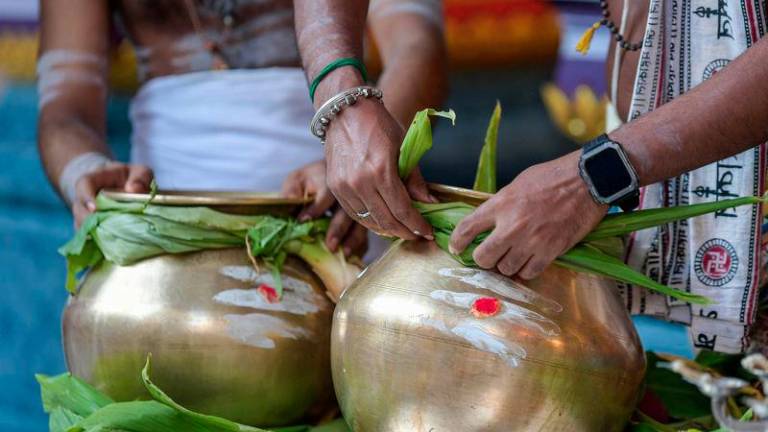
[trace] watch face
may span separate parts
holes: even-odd
[[[584,168],[589,175],[594,188],[601,197],[610,197],[632,186],[633,180],[629,173],[625,164],[617,149],[610,147],[606,147],[583,161]]]

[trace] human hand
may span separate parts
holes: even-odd
[[[300,198],[310,196],[314,196],[313,202],[301,211],[298,217],[299,221],[304,221],[323,216],[336,205],[336,201],[326,184],[326,168],[325,161],[321,160],[307,165],[289,174],[283,184],[283,194],[288,197]],[[348,216],[343,209],[337,207],[333,214],[326,236],[326,246],[334,253],[340,246],[346,256],[363,256],[367,248],[367,229]]]
[[[480,267],[490,269],[495,267],[502,273],[508,276],[517,275],[525,280],[535,278],[553,261],[572,247],[583,238],[602,220],[608,209],[606,205],[597,204],[590,195],[586,185],[578,174],[578,153],[574,152],[558,159],[530,167],[471,214],[461,221],[452,234],[450,244],[451,252],[457,254],[464,250],[477,235],[490,230],[494,231],[473,251],[473,258]]]
[[[101,168],[81,176],[77,181],[75,187],[75,198],[71,208],[75,222],[75,227],[78,228],[85,218],[96,210],[95,197],[101,189],[116,189],[132,193],[144,193],[149,192],[151,183],[153,179],[153,173],[148,167],[141,165],[126,164],[118,162],[109,162]]]
[[[359,222],[375,232],[411,240],[422,237],[432,240],[432,228],[411,204],[412,199],[429,202],[433,201],[420,174],[416,171],[404,182],[398,177],[397,164],[400,144],[404,135],[403,129],[382,104],[374,100],[364,99],[358,101],[356,105],[345,110],[331,123],[326,133],[327,182],[330,189],[347,213],[357,218]],[[363,217],[357,216],[367,212],[369,216]]]

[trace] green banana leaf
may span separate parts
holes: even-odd
[[[418,164],[423,155],[432,147],[432,130],[429,117],[441,117],[450,119],[453,125],[455,122],[455,114],[452,109],[446,112],[432,109],[427,109],[417,112],[406,134],[402,143],[398,163],[398,173],[400,178],[406,178]]]
[[[636,271],[620,260],[604,253],[597,248],[584,244],[579,244],[556,259],[555,263],[563,267],[577,271],[591,273],[611,278],[618,281],[645,287],[651,290],[689,303],[706,305],[713,303],[706,297],[674,289],[654,281],[644,274]]]
[[[482,150],[479,159],[473,189],[480,192],[493,193],[497,192],[497,150],[498,132],[501,115],[501,107],[499,102],[497,101],[488,125]]]
[[[706,297],[695,295],[668,287],[655,281],[625,264],[620,258],[622,254],[620,236],[636,231],[743,205],[752,205],[764,201],[758,197],[744,197],[714,202],[609,215],[575,247],[558,258],[554,263],[576,271],[597,274],[630,284],[641,286],[656,292],[691,303],[700,304],[712,303]],[[474,210],[473,206],[463,203],[447,203],[433,204],[414,202],[413,205],[433,227],[435,240],[439,247],[449,253],[450,236],[460,221]],[[418,164],[419,160],[431,146],[431,126],[426,119],[426,110],[419,113],[407,135],[427,137],[419,145],[404,141],[401,147],[399,171],[402,177]],[[486,142],[480,157],[474,189],[489,191],[495,176],[495,146],[500,109],[497,103],[486,136]],[[451,254],[456,260],[466,266],[476,266],[472,254],[474,250],[491,232],[485,232],[478,235],[467,248],[458,255]]]
[[[744,205],[748,205],[761,203],[763,199],[759,197],[749,196],[724,200],[666,208],[647,209],[623,213],[608,214],[582,241],[590,241],[619,236],[644,229],[658,226],[673,222]]]

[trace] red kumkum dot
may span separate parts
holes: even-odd
[[[275,303],[279,302],[278,296],[276,290],[272,287],[266,284],[261,284],[257,289],[266,300],[270,303]]]
[[[472,314],[478,317],[488,317],[496,315],[500,310],[501,306],[500,302],[497,298],[489,297],[482,297],[474,300],[471,310]]]

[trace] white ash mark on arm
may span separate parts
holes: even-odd
[[[68,92],[85,86],[89,88],[89,92],[95,90],[100,97],[106,99],[107,85],[106,79],[107,65],[106,60],[96,54],[87,51],[64,49],[51,49],[42,54],[38,60],[36,70],[38,79],[37,84],[39,101],[37,106],[40,111],[47,105]]]

